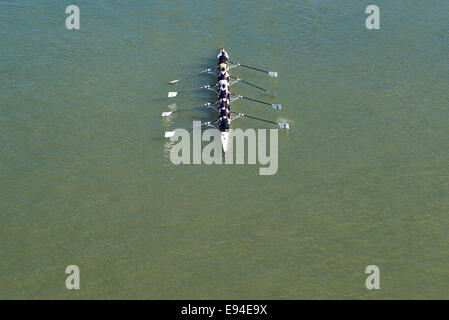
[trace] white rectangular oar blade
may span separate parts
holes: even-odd
[[[287,129],[288,131],[289,127],[288,123],[279,123],[279,127],[282,129]]]
[[[179,92],[169,92],[168,95],[169,98],[174,97],[176,97],[178,93]]]
[[[270,77],[278,77],[278,73],[276,72],[269,71],[268,73]]]
[[[174,84],[178,82],[180,80],[174,80],[169,82],[170,84]]]
[[[165,138],[167,138],[171,137],[175,135],[175,131],[171,131],[169,132],[165,132]]]
[[[171,115],[173,112],[163,112],[162,115],[162,117],[166,117]]]
[[[281,110],[281,104],[272,104],[273,109],[280,110]]]

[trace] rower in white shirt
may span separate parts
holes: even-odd
[[[227,81],[225,80],[220,80],[218,86],[219,86],[218,91],[218,99],[224,99],[222,98],[230,99],[230,94],[229,85]]]
[[[227,68],[225,64],[220,64],[221,68],[220,68],[217,76],[218,78],[218,80],[224,80],[224,79],[228,81],[229,83],[230,77],[230,76],[227,70]]]
[[[219,80],[217,86],[220,88],[224,88],[224,85],[228,90],[229,88],[229,83],[227,79],[221,79],[223,80]]]

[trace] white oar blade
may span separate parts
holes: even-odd
[[[270,77],[276,77],[277,78],[278,77],[278,73],[277,72],[269,71],[268,73]]]
[[[178,93],[179,92],[169,92],[168,95],[169,98],[176,97]]]
[[[173,112],[163,112],[162,115],[162,117],[166,117],[171,115]]]
[[[281,104],[272,104],[273,109],[280,110],[281,110]]]
[[[175,131],[171,131],[169,132],[165,132],[165,138],[169,138],[174,136],[175,135]]]
[[[289,127],[288,123],[279,123],[279,127],[282,129],[287,129],[288,131]]]
[[[180,80],[174,80],[169,82],[170,84],[174,84],[178,82]]]

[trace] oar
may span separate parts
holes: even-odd
[[[218,103],[218,101],[216,102],[210,102],[202,105],[189,108],[181,109],[173,111],[165,112],[162,113],[162,117],[166,117],[171,115],[174,113],[189,111],[193,110],[193,109],[205,107],[210,107]]]
[[[235,114],[241,117],[245,117],[250,118],[256,120],[262,121],[264,122],[278,125],[281,129],[289,129],[289,127],[288,123],[279,123],[269,120],[263,119],[245,114],[232,111],[230,112],[233,114]]]
[[[201,126],[205,125],[208,126],[213,126],[213,124],[218,122],[220,120],[213,120],[215,121],[210,121],[202,123],[201,122]]]
[[[213,121],[210,121],[202,123],[201,122],[201,126],[205,125],[208,126],[213,126],[214,122],[215,123],[219,121],[217,120]],[[175,135],[175,131],[166,131],[165,134],[165,138],[167,138],[171,137]],[[191,128],[193,128],[192,126]]]
[[[268,71],[253,67],[239,63],[235,62],[229,61],[229,63],[239,66],[240,66],[254,70],[266,73],[271,77],[278,77],[278,73],[273,71]]]
[[[231,94],[234,96],[238,99],[243,99],[256,102],[262,104],[271,106],[272,108],[277,110],[281,110],[281,104],[272,104],[262,101],[255,99],[250,98],[239,95],[237,95]]]
[[[236,80],[236,82],[241,82],[253,87],[257,88],[258,89],[274,95],[274,92],[270,90],[260,87],[254,84],[248,82],[239,78],[232,76],[229,77]]]
[[[180,81],[191,78],[198,75],[209,72],[214,68],[209,68],[204,70],[203,71],[192,74],[180,79],[173,80],[168,83],[173,84],[174,84]]]
[[[207,89],[214,87],[215,87],[215,84],[210,84],[212,85],[207,85],[197,88],[189,89],[185,89],[178,92],[168,92],[168,96],[169,98],[174,97],[176,97],[179,92],[194,91],[196,90]]]

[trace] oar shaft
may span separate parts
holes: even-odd
[[[190,78],[201,74],[210,71],[210,68],[209,68],[207,69],[206,69],[200,72],[192,74],[181,79],[179,80],[182,80]]]
[[[173,111],[171,112],[173,113],[189,111],[191,111],[191,110],[200,108],[207,107],[214,105],[218,103],[218,101],[214,102],[212,102],[201,105],[188,108],[181,109]]]
[[[212,126],[210,125],[214,124],[218,122],[218,120],[211,120],[213,121],[209,121],[201,123],[201,126],[207,125],[205,126]],[[195,127],[190,127],[193,128]]]
[[[215,84],[210,84],[212,85],[206,85],[201,87],[190,89],[185,89],[180,91],[180,92],[185,91],[194,91],[198,90],[211,88],[215,86]]]
[[[214,68],[209,68],[207,69],[206,69],[202,71],[186,76],[180,79],[174,80],[169,83],[176,83],[182,80],[185,80],[202,74],[208,72],[209,72]]]
[[[263,88],[254,84],[248,82],[239,78],[231,76],[231,78],[236,80],[236,81],[244,83],[248,85],[256,88],[263,91],[267,92],[271,92],[270,90]]]
[[[242,96],[238,96],[241,98],[247,100],[256,102],[267,105],[271,106],[272,104],[262,101],[255,99]]]
[[[239,65],[240,66],[248,68],[254,70],[266,73],[270,72],[268,71],[261,69],[253,67],[239,63],[234,63],[236,62],[229,61],[230,63]]]
[[[256,117],[245,114],[240,113],[232,111],[230,113],[243,116],[244,117],[245,117],[261,121],[268,123],[275,124],[277,125],[279,123],[269,120],[263,119]]]

